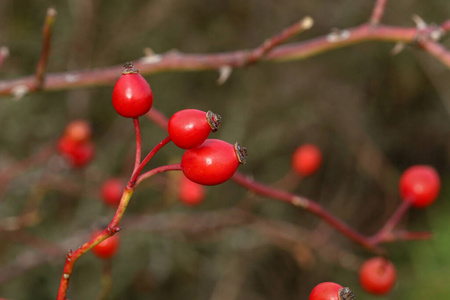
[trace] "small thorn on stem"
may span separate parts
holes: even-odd
[[[351,34],[350,31],[346,30],[342,30],[335,28],[333,28],[331,33],[327,35],[327,41],[331,43],[340,42],[345,40],[349,38]]]
[[[69,280],[70,274],[66,273],[65,273],[63,274],[63,278],[67,280],[68,278]]]
[[[301,22],[301,25],[302,29],[306,30],[311,28],[314,24],[314,20],[309,16],[305,17]]]
[[[228,79],[230,76],[232,72],[232,67],[227,65],[228,66],[224,66],[220,67],[219,72],[219,77],[216,82],[219,86],[224,84]]]
[[[23,98],[29,91],[29,88],[25,85],[18,85],[13,88],[12,89],[12,95],[14,96],[14,100],[19,100]]]
[[[415,23],[418,30],[423,30],[427,28],[427,24],[421,17],[417,15],[413,15],[412,18],[412,19]]]
[[[293,198],[291,202],[292,204],[298,207],[305,208],[308,206],[308,201],[300,197],[296,196],[294,197]]]
[[[391,55],[394,55],[392,56],[399,54],[404,50],[405,46],[405,45],[406,44],[398,42],[400,43],[396,43],[392,50],[391,51]]]

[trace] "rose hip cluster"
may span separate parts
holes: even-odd
[[[215,114],[210,111],[206,112],[194,109],[185,109],[174,114],[170,119],[168,125],[169,136],[176,146],[186,150],[182,157],[181,163],[182,171],[187,178],[196,183],[204,185],[216,185],[224,182],[231,178],[236,171],[239,165],[245,163],[247,152],[246,148],[242,147],[237,143],[233,145],[221,140],[215,139],[207,139],[211,132],[216,132],[221,124],[221,117]]]
[[[216,185],[227,181],[235,172],[240,164],[244,163],[248,151],[237,143],[233,145],[219,139],[207,139],[211,132],[216,132],[221,124],[221,117],[209,111],[206,112],[194,109],[185,109],[174,114],[170,119],[168,125],[169,136],[172,142],[180,148],[186,150],[181,161],[181,167],[184,174],[189,180],[202,185]],[[127,63],[121,76],[115,85],[112,98],[113,107],[121,116],[129,118],[137,118],[145,114],[151,109],[153,102],[153,94],[149,84],[130,63]]]
[[[67,125],[63,134],[59,140],[57,146],[58,152],[70,163],[72,167],[78,168],[83,167],[89,163],[93,158],[95,153],[95,149],[94,145],[91,141],[92,130],[90,125],[87,121],[83,120],[74,120]]]

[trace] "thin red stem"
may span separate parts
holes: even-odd
[[[389,240],[381,240],[379,241],[385,243],[397,240],[422,240],[431,239],[433,236],[432,232],[414,232],[403,230],[401,231],[393,231],[392,233],[393,239]]]
[[[397,209],[380,230],[374,235],[373,240],[376,243],[383,239],[384,236],[390,234],[392,231],[398,224],[405,214],[411,207],[411,202],[409,201],[402,201],[402,202],[398,207]]]
[[[133,171],[133,173],[136,171],[141,161],[141,147],[142,149],[141,134],[139,120],[139,118],[133,118],[134,128],[135,128],[136,144],[136,152],[135,163]]]
[[[372,25],[376,25],[380,22],[382,17],[383,17],[387,1],[388,0],[377,0],[374,6],[370,20],[370,24]]]
[[[39,60],[36,69],[35,78],[36,76],[36,89],[39,90],[43,87],[45,78],[45,72],[50,51],[51,38],[53,25],[56,15],[56,10],[53,8],[48,8],[45,22],[43,28],[43,41],[40,59]]]
[[[295,35],[304,31],[311,28],[313,24],[312,18],[307,17],[289,27],[285,29],[279,34],[266,40],[262,45],[254,50],[249,54],[248,61],[249,64],[257,62],[259,60],[273,49]]]
[[[293,194],[266,186],[237,172],[236,172],[232,178],[236,182],[244,187],[262,195],[293,204],[294,205],[302,208],[318,216],[337,230],[355,242],[368,249],[378,253],[382,253],[382,249],[375,244],[371,242],[369,238],[357,232],[325,210],[322,206],[315,202],[306,198]]]
[[[143,174],[137,178],[136,185],[137,186],[143,181],[148,178],[154,175],[164,172],[169,171],[182,170],[180,162],[176,164],[166,165],[155,168]]]
[[[421,41],[419,44],[423,50],[424,49],[427,52],[435,57],[439,60],[445,65],[449,68],[450,68],[450,51],[447,49],[442,45],[436,42],[434,42],[430,40],[424,40],[426,41]]]
[[[170,137],[167,137],[164,139],[155,146],[148,154],[140,164],[136,170],[134,171],[128,184],[128,186],[133,187],[137,184],[136,183],[138,177],[142,171],[145,166],[157,152],[171,141]]]
[[[66,257],[66,261],[63,272],[58,293],[57,300],[66,300],[67,289],[71,276],[75,262],[85,253],[99,243],[113,235],[120,230],[119,224],[125,212],[134,189],[126,187],[122,195],[120,203],[112,220],[106,229],[84,244],[79,248],[75,251],[70,250]]]

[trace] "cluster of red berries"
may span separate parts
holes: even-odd
[[[59,153],[74,167],[82,167],[86,165],[91,161],[94,156],[95,152],[95,147],[91,140],[92,131],[90,125],[87,121],[83,120],[74,120],[67,125],[63,134],[59,140],[57,146]]]
[[[241,163],[245,163],[247,153],[246,149],[238,144],[233,145],[219,139],[208,139],[210,132],[216,132],[221,124],[221,117],[210,111],[206,112],[194,109],[185,109],[174,114],[170,119],[168,125],[169,137],[174,144],[185,151],[181,160],[181,168],[184,175],[180,178],[179,199],[186,204],[193,205],[200,203],[204,197],[204,185],[214,185],[222,183],[231,178]],[[113,95],[113,105],[115,109],[122,117],[137,118],[148,112],[151,108],[153,103],[153,94],[150,86],[134,67],[128,62],[114,88]],[[440,180],[436,171],[429,166],[418,165],[410,168],[404,172],[400,180],[400,193],[403,200],[410,202],[412,206],[421,208],[430,205],[437,197],[440,187]],[[367,292],[379,295],[387,294],[394,286],[396,279],[396,271],[394,265],[385,258],[376,257],[366,261],[361,267],[359,274],[360,284]],[[302,177],[310,176],[318,170],[322,162],[322,155],[320,150],[317,146],[310,144],[304,144],[296,149],[292,157],[292,169]],[[353,300],[354,296],[351,290],[335,283],[325,282],[315,286],[310,295],[309,300]],[[102,199],[109,205],[118,206],[124,186],[119,179],[111,179],[102,186]],[[118,239],[114,236],[97,245],[94,249],[94,253],[104,258],[114,255],[118,244]],[[78,136],[73,133],[66,133],[65,136]],[[86,140],[86,137],[77,137],[79,141]]]
[[[245,159],[247,154],[246,149],[238,144],[233,145],[221,140],[215,139],[207,139],[211,132],[216,132],[221,124],[221,117],[215,114],[210,111],[206,112],[194,109],[186,109],[176,112],[170,119],[168,125],[169,136],[176,146],[186,150],[182,157],[181,163],[182,171],[187,178],[195,183],[203,185],[216,185],[224,182],[231,178],[240,164],[245,163]]]
[[[210,111],[206,112],[194,109],[185,109],[176,113],[170,118],[168,126],[169,136],[175,145],[186,150],[182,158],[181,165],[184,175],[193,182],[204,185],[216,185],[226,181],[235,173],[240,163],[245,163],[246,149],[238,144],[233,145],[217,139],[207,139],[211,131],[217,131],[221,123],[221,117]],[[153,103],[153,94],[149,84],[130,63],[127,63],[121,76],[114,87],[112,99],[114,108],[122,117],[137,118],[148,112],[151,108]]]

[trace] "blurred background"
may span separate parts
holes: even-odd
[[[442,188],[439,200],[426,210],[411,210],[400,224],[401,228],[433,231],[434,239],[427,241],[397,242],[387,246],[389,257],[398,269],[398,281],[393,291],[385,297],[372,297],[359,287],[357,272],[361,262],[372,256],[311,214],[290,205],[254,195],[232,182],[206,188],[207,196],[201,205],[189,208],[177,200],[177,174],[158,175],[137,188],[122,223],[121,248],[112,261],[112,288],[107,299],[209,299],[213,300],[306,299],[314,286],[323,281],[334,281],[352,288],[358,299],[446,299],[450,293],[448,278],[450,267],[450,206],[448,202],[450,137],[450,71],[434,58],[412,46],[392,57],[392,43],[370,42],[324,53],[306,60],[281,63],[263,63],[235,70],[225,84],[217,86],[218,72],[160,73],[146,77],[154,91],[154,107],[168,116],[184,108],[209,109],[223,116],[223,127],[213,136],[233,143],[238,141],[249,149],[248,163],[239,170],[266,184],[276,184],[313,199],[360,232],[369,235],[377,232],[401,201],[398,196],[398,178],[406,168],[415,164],[428,164],[436,168],[441,176]],[[10,96],[0,98],[0,241],[0,296],[9,299],[55,299],[67,249],[80,247],[92,231],[108,223],[115,211],[101,202],[98,187],[109,177],[129,178],[133,166],[134,135],[132,122],[117,115],[111,105],[112,83],[108,86],[29,94],[17,101]],[[210,0],[103,1],[97,0],[1,0],[0,5],[0,46],[7,46],[11,53],[0,69],[0,81],[33,74],[40,55],[42,39],[41,31],[47,8],[53,6],[58,11],[47,72],[60,72],[107,67],[142,58],[147,47],[160,54],[174,49],[186,53],[212,53],[255,48],[266,39],[307,15],[314,17],[315,26],[291,41],[299,41],[327,34],[334,28],[348,28],[367,22],[375,1],[277,0],[214,1]],[[92,125],[96,156],[85,168],[71,169],[60,156],[51,152],[68,122],[75,119],[85,119]],[[414,27],[411,16],[418,13],[425,21],[439,24],[450,18],[449,0],[388,0],[383,24]],[[68,294],[69,299],[101,299],[103,262],[89,252],[76,263]],[[292,174],[290,162],[294,149],[304,143],[314,143],[323,151],[323,164],[318,173],[301,181]],[[141,118],[144,153],[164,138],[166,133],[148,119]],[[178,162],[183,152],[170,144],[154,158],[149,167]],[[242,209],[257,217],[249,221]],[[444,38],[443,44],[450,48],[449,40]]]

